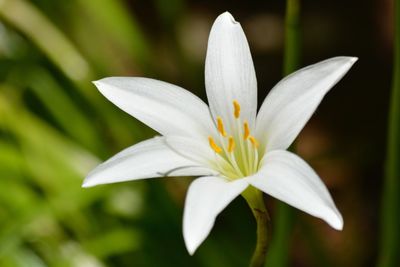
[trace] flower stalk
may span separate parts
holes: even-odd
[[[257,237],[256,246],[249,267],[260,267],[264,266],[266,258],[268,248],[269,244],[270,222],[270,218],[267,210],[265,206],[263,196],[261,191],[253,187],[250,187],[244,191],[242,195],[246,200],[249,205],[254,216],[256,221],[257,227]]]

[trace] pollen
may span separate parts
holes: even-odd
[[[236,100],[233,101],[234,111],[234,115],[236,119],[239,118],[240,114],[241,107],[240,106],[239,102]]]
[[[244,140],[247,140],[249,138],[250,134],[250,130],[249,125],[247,121],[245,121],[244,124]]]
[[[210,147],[217,153],[218,153],[218,154],[222,152],[221,146],[220,148],[215,142],[214,140],[210,135],[208,138]]]
[[[259,144],[259,143],[255,137],[250,135],[248,138],[251,143],[252,144],[254,148],[258,148]]]
[[[234,139],[232,136],[230,136],[228,142],[228,151],[229,153],[233,152],[235,148],[235,144]]]
[[[218,131],[221,135],[225,137],[226,135],[227,137],[227,134],[225,130],[223,122],[221,117],[218,116],[217,119],[217,127]]]

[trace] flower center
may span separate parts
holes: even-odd
[[[209,144],[215,153],[216,158],[215,163],[216,164],[215,168],[223,175],[230,179],[235,179],[248,176],[256,173],[259,167],[259,150],[258,152],[259,143],[255,137],[251,135],[249,124],[246,120],[242,121],[240,115],[241,108],[238,101],[234,99],[233,104],[234,111],[233,114],[235,123],[232,128],[232,133],[228,133],[225,128],[221,117],[217,116],[216,121],[218,133],[218,139],[216,140],[211,136],[208,137]]]

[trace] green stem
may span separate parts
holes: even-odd
[[[395,27],[394,66],[391,101],[389,116],[388,140],[387,147],[386,169],[383,193],[382,219],[381,230],[381,241],[379,262],[378,266],[383,267],[391,267],[400,266],[400,255],[398,249],[400,246],[400,186],[400,102],[400,0],[395,0]]]
[[[274,222],[274,235],[272,239],[266,266],[278,266],[283,267],[288,265],[289,260],[288,256],[290,247],[290,240],[295,219],[294,209],[284,203],[279,203],[276,211]],[[299,67],[301,46],[300,29],[300,0],[287,0],[285,20],[285,37],[284,60],[284,67],[283,71],[285,76],[293,72]]]
[[[269,217],[267,211],[255,210],[253,211],[257,224],[257,241],[256,248],[252,257],[250,267],[260,267],[264,266],[265,263],[268,246],[268,242],[269,238],[268,239]]]
[[[264,266],[269,243],[269,239],[268,235],[270,227],[270,218],[264,203],[262,192],[257,189],[253,187],[249,187],[242,194],[245,199],[250,207],[253,214],[255,218],[257,225],[257,240],[256,247],[254,252],[249,267],[260,267]]]

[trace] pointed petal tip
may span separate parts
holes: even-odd
[[[183,232],[184,242],[187,250],[190,256],[193,256],[197,250],[204,241],[208,235],[208,233],[202,238],[195,238],[191,235],[189,233],[187,228],[186,230],[184,226]]]
[[[186,248],[190,256],[193,256],[199,246],[201,245],[202,241],[196,241],[196,239],[190,237],[192,236],[188,233],[188,229],[185,227],[185,223],[183,221],[183,237]]]
[[[106,77],[96,80],[92,81],[92,82],[95,86],[99,88],[99,86],[110,85],[114,85],[112,84],[118,81],[122,78],[126,78],[127,77],[112,76],[110,77]],[[132,78],[134,78],[133,76]]]
[[[97,88],[98,89],[100,90],[100,86],[102,86],[102,81],[107,78],[102,78],[104,79],[101,79],[93,81],[92,82]]]
[[[343,229],[343,221],[338,221],[334,223],[330,223],[329,225],[334,229],[338,231],[342,231]]]
[[[329,226],[338,231],[340,231],[343,229],[343,225],[344,223],[343,218],[341,214],[334,205],[332,206],[330,205],[325,207],[326,209],[324,215],[320,216],[316,216],[318,217],[325,221]]]
[[[358,57],[343,57],[346,58],[348,60],[351,65],[353,65],[357,60],[358,62]]]
[[[97,169],[95,169],[93,170],[87,174],[87,175],[84,179],[81,187],[84,188],[88,188],[96,186],[105,183],[98,179],[100,177],[96,176],[95,170]]]
[[[220,20],[224,22],[229,22],[233,24],[238,24],[240,23],[236,21],[230,12],[226,11],[224,13],[220,14],[216,20],[216,21]]]
[[[85,178],[85,179],[82,184],[82,188],[87,188],[95,186],[97,184],[95,184],[89,179]]]
[[[351,57],[349,58],[352,63],[356,63],[354,62],[358,61],[358,57]]]
[[[355,63],[357,60],[358,62],[358,57],[352,57],[344,56],[340,58],[344,59],[343,60],[343,65],[342,65],[345,70],[346,68],[346,72],[345,73],[351,69]]]
[[[334,58],[337,58],[335,59],[343,60],[343,64],[344,63],[346,62],[350,64],[351,67],[357,60],[358,62],[358,57],[343,56],[339,56]]]
[[[188,252],[190,256],[193,256],[198,247],[199,246],[197,246],[193,244],[189,244],[189,243],[185,241],[185,244]]]
[[[341,215],[337,210],[334,215],[330,221],[329,223],[331,227],[335,229],[335,230],[342,231],[343,229],[343,223],[344,225],[343,219]]]

